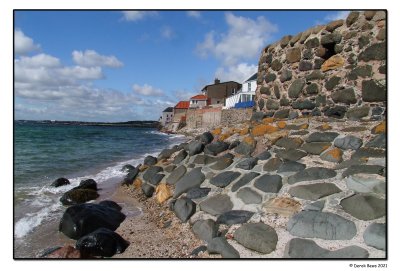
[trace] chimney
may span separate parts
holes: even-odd
[[[221,81],[217,78],[215,78],[214,83],[215,84],[219,84],[220,82]]]

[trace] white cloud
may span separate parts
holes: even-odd
[[[144,86],[137,85],[139,84],[134,84],[132,87],[133,92],[140,95],[149,96],[163,96],[165,95],[163,91],[160,89],[154,88],[153,86],[146,84],[142,85]]]
[[[57,67],[61,65],[59,59],[49,55],[41,53],[41,54],[36,55],[31,57],[21,56],[19,60],[17,58],[16,63],[19,67],[21,65],[25,67],[33,67],[31,68],[38,67]]]
[[[160,31],[161,32],[161,36],[164,38],[169,40],[175,37],[175,33],[171,27],[169,26],[163,26]]]
[[[122,11],[123,16],[122,19],[126,21],[138,21],[143,19],[146,17],[151,17],[156,16],[159,14],[155,11]]]
[[[241,83],[245,80],[247,79],[256,72],[258,68],[257,65],[250,64],[246,63],[240,63],[240,64],[227,67],[219,67],[214,75],[222,81],[235,81]]]
[[[346,19],[350,12],[351,11],[339,11],[328,15],[323,19],[326,21],[331,21],[343,19]]]
[[[202,57],[210,55],[214,55],[218,59],[226,66],[235,64],[241,61],[251,59],[258,56],[261,52],[261,48],[265,46],[268,41],[270,41],[272,34],[277,31],[277,26],[268,21],[265,17],[261,16],[254,20],[246,17],[236,16],[231,13],[225,13],[225,20],[228,26],[228,31],[225,33],[216,33],[214,30],[207,33],[203,42],[197,45],[197,53]]]
[[[33,39],[25,35],[20,29],[16,29],[15,31],[14,29],[14,52],[17,54],[22,55],[39,49],[40,45],[34,43]]]
[[[106,56],[98,54],[96,51],[92,50],[85,50],[84,52],[76,50],[72,52],[73,61],[77,64],[81,66],[89,67],[94,66],[103,66],[114,67],[119,67],[123,66],[123,63],[114,56]]]
[[[196,92],[184,90],[177,90],[173,93],[176,99],[173,100],[178,101],[187,101],[192,97],[200,93],[198,92]]]
[[[201,18],[201,12],[199,11],[187,11],[186,13],[188,17],[196,18],[197,19]]]

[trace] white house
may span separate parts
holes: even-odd
[[[196,95],[190,98],[190,103],[189,108],[201,108],[205,106],[207,106],[207,100],[208,100],[207,96],[200,94],[198,95]]]
[[[167,107],[162,113],[162,115],[160,119],[161,125],[164,126],[169,123],[172,122],[174,113],[174,108],[172,107]]]
[[[242,88],[236,94],[231,96],[226,99],[226,106],[223,108],[231,108],[235,107],[236,104],[241,103],[247,102],[254,101],[255,97],[255,93],[257,86],[257,72],[250,77],[242,83]]]

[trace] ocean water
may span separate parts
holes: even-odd
[[[29,257],[27,258],[37,257],[45,248],[64,242],[68,242],[67,238],[58,232],[58,224],[66,208],[58,201],[62,194],[73,187],[78,185],[81,180],[91,178],[98,182],[98,187],[105,190],[118,184],[122,180],[126,173],[121,171],[122,165],[131,164],[135,166],[143,162],[144,157],[148,155],[156,155],[163,149],[183,142],[185,138],[179,135],[168,135],[161,133],[154,129],[142,128],[118,127],[81,126],[49,124],[34,122],[23,123],[16,121],[14,127],[14,257],[18,258]],[[64,177],[70,179],[71,185],[63,186],[56,188],[49,186],[58,177]],[[102,189],[98,194],[102,194]]]

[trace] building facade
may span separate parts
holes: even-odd
[[[255,92],[257,88],[257,73],[253,74],[253,75],[243,82],[240,91],[226,99],[225,107],[223,108],[229,108],[238,107],[243,108],[248,107],[252,107],[254,104],[255,94],[256,96]]]
[[[174,108],[172,107],[167,107],[162,113],[160,120],[161,125],[164,126],[173,121],[174,112]]]
[[[205,86],[202,90],[203,95],[207,96],[210,105],[214,105],[219,104],[222,106],[225,106],[225,102],[228,97],[234,95],[238,92],[241,87],[241,84],[237,83],[238,82],[230,81],[221,83],[219,79],[215,79],[214,84],[212,84]]]
[[[190,98],[190,103],[189,108],[201,108],[207,106],[207,100],[208,100],[207,96],[200,94],[201,95],[196,95]]]

